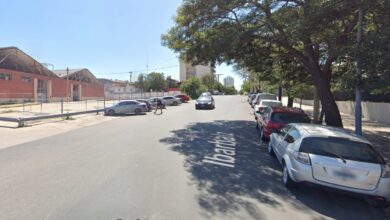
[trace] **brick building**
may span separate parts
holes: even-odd
[[[52,71],[48,69],[43,65],[16,47],[7,47],[5,48],[0,48],[0,103],[11,103],[27,101],[36,102],[45,102],[58,101],[62,98],[75,101],[86,99],[92,99],[104,97],[104,87],[88,69],[68,70],[70,71],[62,70]]]

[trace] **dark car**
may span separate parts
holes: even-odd
[[[214,109],[215,107],[215,102],[212,96],[201,96],[196,100],[195,104],[195,108],[198,109]]]
[[[285,107],[278,107],[272,108],[268,107],[266,112],[257,117],[257,124],[256,126],[259,130],[262,141],[268,141],[271,134],[278,129],[279,129],[290,123],[310,123],[311,121],[307,114],[303,110],[299,108]]]
[[[148,111],[151,111],[152,110],[152,106],[150,102],[148,100],[144,99],[137,99],[136,101],[143,103],[145,103],[147,106]]]
[[[184,103],[188,102],[190,99],[190,97],[186,95],[182,94],[178,94],[180,95],[176,95],[175,97],[181,99],[181,102]]]

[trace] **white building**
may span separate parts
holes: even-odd
[[[191,77],[193,76],[199,78],[200,78],[204,75],[209,74],[214,74],[215,71],[214,70],[211,65],[199,65],[193,66],[182,61],[180,61],[180,80],[181,82],[185,81]]]
[[[234,78],[230,76],[228,76],[224,78],[224,86],[233,86],[234,88]]]

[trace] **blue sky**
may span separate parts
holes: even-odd
[[[3,10],[0,14],[0,24],[2,31],[0,35],[0,47],[15,46],[27,53],[40,62],[53,64],[55,69],[76,68],[87,67],[99,78],[128,79],[129,75],[124,72],[140,70],[146,72],[146,66],[149,65],[149,72],[155,69],[179,80],[179,63],[177,57],[170,49],[161,46],[160,36],[168,30],[173,24],[172,18],[182,0],[77,0],[0,0],[0,6]],[[218,73],[224,74],[221,79],[228,75],[234,76],[236,89],[240,87],[242,80],[232,71],[231,67],[223,65],[216,68]],[[133,80],[137,77],[133,75]]]

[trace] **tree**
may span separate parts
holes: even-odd
[[[146,77],[146,81],[148,86],[148,90],[152,89],[154,91],[165,91],[166,87],[167,89],[167,84],[163,73],[153,72],[151,73],[149,73]]]
[[[146,91],[148,90],[148,86],[146,81],[146,77],[145,74],[139,74],[138,77],[137,81],[135,82],[135,86],[140,89],[142,89],[142,91]]]
[[[237,91],[234,86],[225,86],[223,91],[225,94],[226,95],[236,95],[237,93]]]
[[[207,91],[207,90],[206,86],[201,83],[201,80],[195,77],[191,77],[186,81],[181,84],[180,89],[182,92],[188,95],[192,98],[195,99],[203,92]]]
[[[348,42],[354,40],[354,33],[358,18],[359,1],[365,4],[366,14],[389,11],[388,5],[385,0],[341,1],[337,0],[321,1],[314,1],[268,0],[262,1],[240,0],[225,1],[217,0],[184,0],[175,19],[176,25],[166,34],[162,36],[163,44],[179,53],[182,59],[189,60],[195,63],[206,63],[211,61],[233,63],[240,63],[244,66],[255,70],[259,73],[257,64],[268,60],[272,56],[288,56],[295,59],[303,65],[308,71],[318,92],[326,118],[326,124],[336,126],[342,126],[341,117],[331,90],[332,70],[335,62],[346,53]],[[366,23],[373,23],[376,17],[366,17]]]
[[[241,88],[240,93],[249,92],[250,92],[250,85],[249,81],[247,81],[245,80],[241,86]]]
[[[206,74],[201,77],[202,84],[206,86],[208,90],[213,90],[215,87],[215,82],[216,84],[215,78],[213,74]]]

